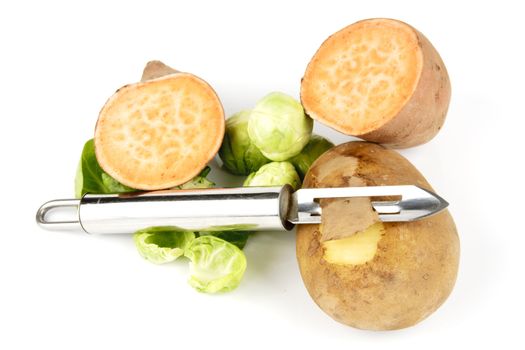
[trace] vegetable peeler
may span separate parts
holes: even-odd
[[[322,209],[318,200],[329,198],[371,197],[371,204],[382,222],[415,221],[437,213],[447,207],[448,203],[435,193],[414,185],[322,188],[304,188],[294,191],[290,185],[277,187],[210,188],[206,189],[169,190],[120,194],[86,194],[80,199],[53,200],[45,203],[37,210],[36,221],[43,228],[53,230],[80,230],[94,234],[109,234],[132,233],[138,230],[153,226],[170,226],[189,231],[263,231],[290,230],[297,224],[320,224]],[[382,200],[376,197],[395,197],[395,200]]]

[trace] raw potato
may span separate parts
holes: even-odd
[[[358,328],[372,330],[388,330],[408,327],[421,321],[437,309],[449,295],[455,283],[459,260],[459,242],[453,219],[447,210],[419,221],[400,223],[377,223],[351,236],[337,240],[321,241],[320,225],[299,225],[297,232],[297,256],[302,278],[311,297],[326,313],[339,322]],[[367,186],[413,184],[433,190],[422,175],[404,158],[396,152],[368,142],[351,142],[332,148],[315,161],[305,177],[303,187],[325,187],[342,186],[356,178],[363,180]],[[347,217],[341,216],[343,222]]]
[[[95,132],[95,146],[97,159],[104,171],[120,182],[135,189],[150,190],[169,188],[185,183],[197,175],[216,154],[222,142],[225,125],[224,111],[220,101],[214,90],[204,81],[195,75],[179,72],[158,61],[152,61],[146,66],[140,83],[125,86],[118,90],[106,103],[100,113]]]
[[[368,19],[353,24],[344,28],[331,36],[322,44],[309,63],[301,83],[301,100],[307,114],[311,117],[343,133],[396,148],[404,148],[425,143],[436,135],[444,123],[449,104],[451,92],[450,81],[444,63],[436,50],[424,35],[406,23],[391,19]]]

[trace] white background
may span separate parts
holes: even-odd
[[[49,1],[4,1],[0,6],[0,148],[2,197],[0,203],[0,349],[178,348],[183,349],[297,347],[371,349],[426,349],[523,346],[524,275],[523,183],[523,137],[525,64],[523,11],[506,1],[480,2],[327,1],[290,3],[266,1],[231,4],[225,1],[180,3],[174,1],[133,3]],[[216,89],[228,114],[250,107],[266,93],[277,89],[298,97],[300,79],[311,56],[328,35],[357,20],[372,17],[391,17],[407,21],[425,34],[441,53],[452,80],[453,96],[446,123],[440,134],[427,145],[402,151],[449,202],[461,239],[461,262],[457,284],[450,298],[437,312],[413,328],[390,332],[371,332],[352,329],[330,319],[312,302],[301,282],[295,258],[294,233],[260,234],[249,241],[246,251],[249,266],[241,286],[231,294],[201,295],[186,284],[187,263],[183,261],[167,266],[154,266],[139,257],[129,236],[109,237],[39,230],[34,221],[35,210],[46,200],[72,196],[75,170],[84,141],[92,137],[98,111],[109,96],[121,85],[139,80],[145,61],[158,58],[179,69],[201,75]],[[339,144],[349,138],[317,125],[318,130]]]

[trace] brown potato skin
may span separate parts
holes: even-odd
[[[356,328],[371,330],[392,330],[412,326],[430,315],[446,300],[455,283],[459,261],[459,241],[454,221],[446,210],[436,215],[416,222],[396,223],[384,223],[385,233],[378,243],[378,249],[373,259],[363,265],[346,265],[330,264],[323,259],[323,249],[320,242],[319,225],[298,225],[296,239],[296,251],[301,275],[308,292],[321,309],[337,321]],[[323,164],[337,156],[358,158],[358,166],[354,175],[364,180],[367,185],[390,185],[413,184],[432,190],[431,186],[411,163],[396,152],[368,142],[350,142],[338,146],[328,151],[315,161],[306,176],[303,184],[304,188],[343,186],[349,180],[339,176],[327,176],[321,181]]]
[[[418,84],[412,96],[394,118],[379,128],[371,132],[361,135],[355,135],[364,140],[380,143],[391,148],[406,148],[423,144],[431,140],[441,129],[445,121],[451,97],[451,85],[447,70],[439,54],[427,38],[420,32],[412,28],[417,35],[419,47],[423,57],[423,65]]]

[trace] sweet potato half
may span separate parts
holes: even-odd
[[[178,72],[157,61],[152,61],[144,70],[143,81],[122,87],[107,101],[100,113],[95,132],[95,146],[97,159],[104,171],[120,182],[133,188],[145,190],[152,190],[168,188],[182,184],[196,176],[216,154],[222,142],[225,125],[224,111],[217,94],[205,81],[192,74]]]
[[[436,135],[443,125],[449,105],[451,90],[449,77],[443,61],[436,50],[425,36],[408,24],[392,19],[368,19],[353,24],[344,28],[326,39],[308,64],[301,85],[301,101],[308,115],[343,133],[396,148],[403,148],[417,145],[427,142]]]

